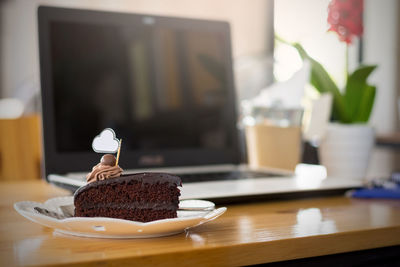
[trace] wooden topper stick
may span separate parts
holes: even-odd
[[[120,151],[121,147],[122,139],[120,139],[118,149],[116,163],[115,167],[116,166],[117,166],[119,161]]]

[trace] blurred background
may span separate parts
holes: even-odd
[[[377,87],[376,97],[369,124],[373,126],[378,137],[382,137],[382,144],[374,146],[368,169],[368,177],[385,177],[395,170],[400,164],[398,133],[400,125],[399,121],[400,71],[399,67],[400,51],[399,41],[400,33],[400,4],[395,0],[365,0],[363,17],[364,27],[363,36],[348,46],[348,60],[346,64],[346,44],[340,41],[334,32],[327,32],[329,26],[327,22],[329,0],[253,0],[217,1],[205,0],[201,1],[189,0],[96,0],[30,0],[1,0],[0,5],[0,104],[0,179],[9,180],[35,178],[40,177],[41,155],[40,110],[40,84],[37,19],[37,7],[41,5],[137,13],[205,19],[223,20],[229,22],[231,26],[234,72],[239,110],[243,101],[249,100],[259,95],[261,91],[278,82],[285,82],[303,67],[303,61],[293,46],[275,40],[275,35],[289,42],[299,42],[311,56],[323,65],[340,88],[345,87],[346,77],[345,67],[347,63],[350,72],[361,63],[379,65],[370,77],[369,82]],[[302,104],[306,111],[310,105],[310,100],[318,98],[319,94],[309,83],[306,87]]]

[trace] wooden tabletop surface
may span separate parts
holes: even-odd
[[[160,238],[117,240],[73,237],[54,233],[52,229],[43,227],[24,218],[13,209],[13,202],[28,200],[43,202],[52,197],[68,195],[67,192],[49,185],[42,181],[30,181],[14,183],[0,183],[0,266],[17,266],[36,265],[109,266],[180,265],[193,266],[206,264],[219,266],[230,265],[246,265],[324,255],[400,244],[400,201],[351,199],[344,197],[336,197],[255,203],[228,206],[227,212],[218,219],[178,235]]]

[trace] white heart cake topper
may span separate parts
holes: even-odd
[[[109,128],[105,128],[99,135],[94,138],[92,144],[92,148],[95,152],[100,153],[114,153],[118,151],[120,141],[116,138],[116,135],[113,129]]]

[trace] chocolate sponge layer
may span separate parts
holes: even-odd
[[[124,175],[120,177],[91,183],[78,189],[74,196],[75,212],[75,216],[84,217],[110,217],[145,222],[168,218],[176,218],[179,201],[180,191],[177,187],[181,185],[180,177],[174,175],[162,173],[138,173],[140,174]]]

